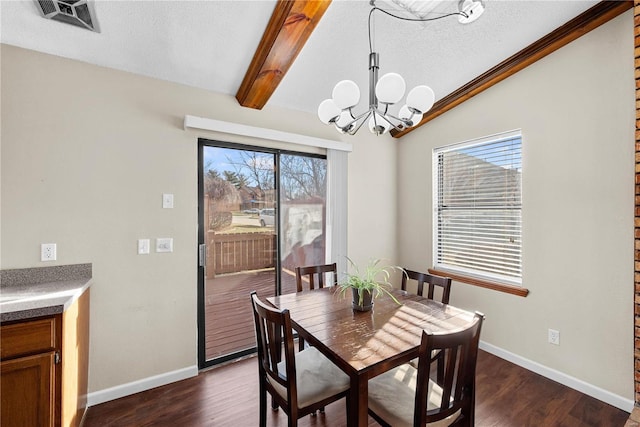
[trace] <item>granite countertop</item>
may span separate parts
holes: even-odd
[[[91,284],[91,264],[81,264],[77,265],[35,268],[29,269],[4,270],[0,271],[0,322],[29,319],[42,316],[59,314],[65,311]]]

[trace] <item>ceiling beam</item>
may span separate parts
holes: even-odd
[[[632,8],[634,1],[602,1],[583,13],[527,47],[448,95],[437,101],[430,111],[424,114],[422,121],[416,126],[400,131],[393,130],[391,133],[395,138],[399,138],[439,116],[519,71],[566,45],[576,39]]]
[[[236,96],[237,101],[246,108],[262,109],[276,89],[308,39],[331,2],[331,0],[314,1],[294,0],[279,0],[277,4]]]

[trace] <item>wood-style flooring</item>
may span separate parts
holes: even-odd
[[[84,421],[83,427],[113,427],[178,426],[182,427],[211,426],[251,427],[258,425],[258,405],[257,358],[251,357],[200,373],[197,377],[192,378],[102,404],[90,407]],[[480,351],[477,370],[476,415],[476,427],[579,427],[584,426],[623,427],[630,414],[517,366],[488,353]],[[314,417],[306,416],[299,421],[299,426],[346,427],[345,401],[339,401],[327,406],[326,413]],[[274,412],[268,408],[268,427],[279,427],[288,425],[286,415],[282,411]],[[369,418],[369,426],[378,426],[374,419]]]

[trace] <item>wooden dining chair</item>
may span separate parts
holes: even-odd
[[[312,414],[326,405],[344,397],[346,401],[348,414],[350,378],[313,346],[298,352],[295,351],[290,315],[288,310],[279,311],[262,302],[254,291],[251,295],[255,327],[256,342],[258,351],[259,385],[260,427],[266,427],[267,409],[267,392],[272,396],[272,409],[282,408],[288,416],[288,426],[297,426],[297,420],[305,415]]]
[[[401,281],[401,289],[406,291],[408,280],[413,280],[417,281],[417,294],[424,297],[424,285],[427,284],[428,288],[427,298],[434,299],[435,291],[436,287],[441,288],[441,295],[440,302],[447,304],[449,303],[452,278],[433,275],[426,273],[419,272],[407,269],[402,269],[404,270]]]
[[[336,263],[332,263],[333,264],[317,265],[295,267],[296,277],[297,292],[302,292],[305,288],[304,283],[308,283],[308,289],[311,290],[315,289],[316,282],[318,288],[323,288],[325,284],[328,275],[330,275],[330,281],[327,286],[337,286],[337,267]],[[303,350],[305,346],[304,340],[300,337],[298,337],[299,350]]]
[[[433,426],[443,427],[452,425],[474,427],[475,401],[475,377],[479,338],[484,315],[476,312],[472,324],[467,328],[453,332],[440,334],[423,331],[420,348],[418,368],[414,368],[411,364],[405,364],[369,380],[368,397],[369,413],[384,427]],[[430,379],[431,355],[435,349],[444,354],[445,376],[443,384],[439,384]]]
[[[309,289],[311,290],[315,289],[315,285],[317,282],[318,288],[323,288],[325,284],[325,277],[329,272],[331,275],[331,282],[326,285],[329,286],[333,286],[337,285],[337,268],[336,263],[332,263],[332,264],[295,267],[296,277],[297,292],[302,292],[305,288],[303,284],[305,282],[309,284]]]
[[[435,295],[435,287],[441,288],[441,295],[440,302],[447,304],[449,303],[451,288],[451,278],[428,274],[407,269],[403,269],[401,284],[401,289],[407,291],[408,280],[413,280],[417,282],[417,294],[424,297],[424,285],[427,284],[427,298],[433,300]],[[444,372],[443,363],[440,351],[434,351],[432,358],[432,362],[436,362],[436,376],[438,383],[442,383]],[[412,363],[417,367],[417,361],[413,360]]]

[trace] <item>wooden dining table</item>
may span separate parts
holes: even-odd
[[[315,347],[350,376],[350,401],[347,417],[347,426],[368,426],[368,381],[373,377],[409,361],[418,356],[423,329],[434,332],[451,331],[467,327],[473,320],[474,314],[464,310],[400,290],[391,291],[400,304],[386,295],[375,298],[372,311],[360,312],[353,309],[351,303],[351,292],[342,295],[336,286],[266,298],[275,308],[289,310],[293,327],[302,338]]]

